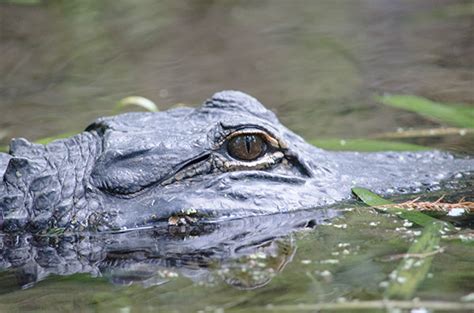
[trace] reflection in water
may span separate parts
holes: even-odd
[[[249,247],[251,253],[244,255],[238,259],[225,265],[222,271],[222,275],[226,283],[240,289],[252,289],[262,287],[270,282],[274,275],[282,271],[287,263],[291,262],[296,250],[293,239],[289,235],[288,237],[269,240],[257,245]]]
[[[0,257],[0,267],[14,272],[19,287],[30,286],[52,274],[65,276],[80,273],[89,273],[93,276],[106,276],[113,284],[128,285],[138,283],[144,286],[160,285],[179,275],[187,277],[196,282],[207,284],[219,279],[239,289],[251,289],[264,286],[291,261],[296,249],[291,234],[295,229],[311,228],[338,214],[336,210],[319,210],[314,212],[306,211],[262,217],[254,217],[197,226],[192,229],[184,228],[179,231],[174,227],[163,225],[154,228],[114,234],[74,234],[34,236],[30,234],[7,235],[1,236],[2,253]]]

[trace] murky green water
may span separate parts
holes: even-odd
[[[471,1],[309,1],[182,1],[68,0],[64,1],[26,1],[22,5],[0,0],[0,144],[7,144],[11,137],[25,137],[31,140],[83,129],[97,117],[114,114],[115,103],[125,96],[138,95],[153,99],[162,110],[181,102],[195,106],[220,89],[237,89],[250,93],[276,112],[284,124],[308,139],[327,138],[368,138],[400,128],[429,128],[441,125],[421,116],[380,105],[373,97],[384,93],[413,94],[441,102],[474,105],[473,70],[474,66],[473,11]],[[225,241],[225,228],[207,230],[206,235],[146,231],[119,236],[101,237],[87,234],[44,238],[3,238],[2,249],[9,247],[23,266],[21,271],[0,273],[0,312],[255,312],[282,310],[288,305],[378,300],[383,297],[385,283],[400,261],[388,256],[404,253],[418,234],[416,229],[393,217],[359,208],[331,221],[302,214],[291,218],[302,223],[266,225],[263,219],[261,228]],[[414,295],[422,300],[438,300],[469,304],[467,296],[474,291],[474,252],[472,242],[463,242],[458,238],[443,238],[444,252],[435,255],[428,277]],[[413,143],[474,154],[474,139],[471,134],[409,139]],[[452,201],[467,195],[472,200],[472,190],[449,191]],[[130,238],[142,238],[141,246],[131,246]],[[286,311],[301,311],[301,307],[288,307]],[[69,266],[57,266],[66,259]]]

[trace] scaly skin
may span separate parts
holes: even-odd
[[[61,227],[78,230],[103,230],[133,228],[152,224],[164,220],[181,212],[193,213],[196,217],[217,218],[233,218],[267,214],[327,206],[351,199],[351,186],[367,187],[379,193],[414,193],[438,188],[442,182],[474,170],[474,160],[457,158],[447,153],[435,151],[418,153],[376,153],[330,152],[314,147],[279,123],[275,115],[260,104],[256,99],[238,91],[225,91],[216,94],[199,108],[180,108],[158,113],[129,113],[97,120],[82,133],[68,139],[58,140],[44,146],[17,139],[12,141],[9,155],[0,153],[0,173],[3,177],[0,186],[1,229],[6,233],[27,229],[35,232],[54,227]],[[262,132],[271,139],[272,147],[269,152],[254,161],[249,162],[236,160],[228,154],[226,138],[235,131]]]

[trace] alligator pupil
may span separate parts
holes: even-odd
[[[241,160],[250,161],[254,160],[262,156],[266,150],[266,145],[264,141],[261,136],[255,135],[239,135],[231,139],[228,144],[228,152],[233,158]]]

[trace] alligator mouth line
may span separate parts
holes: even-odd
[[[241,180],[245,178],[249,178],[258,180],[262,180],[275,182],[293,184],[302,185],[306,183],[305,179],[299,177],[280,174],[269,172],[254,170],[256,171],[236,172],[232,172],[228,174],[229,179],[234,180]]]
[[[210,153],[207,152],[194,158],[187,161],[183,164],[177,169],[158,182],[161,186],[165,186],[171,184],[175,182],[194,177],[208,173],[212,170],[211,157]]]

